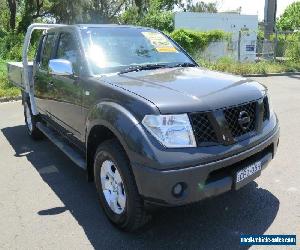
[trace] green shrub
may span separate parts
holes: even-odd
[[[20,34],[10,33],[7,34],[7,35],[3,37],[0,41],[0,57],[7,60],[21,60],[22,56],[22,48],[23,44],[24,36]]]
[[[262,42],[264,39],[264,33],[260,28],[257,33],[257,41]]]
[[[226,33],[222,31],[215,30],[215,31],[202,32],[180,29],[174,31],[170,33],[170,37],[173,39],[192,55],[194,55],[198,52],[205,49],[211,42],[219,41],[221,40],[228,39],[230,36]]]
[[[244,62],[240,63],[233,60],[232,58],[224,57],[215,62],[210,62],[203,60],[205,59],[198,60],[199,65],[209,69],[219,71],[231,73],[240,75],[251,74],[263,74],[272,73],[291,72],[300,71],[300,63],[298,62],[285,61],[279,62],[268,61],[252,62]]]
[[[300,62],[300,32],[298,32],[289,35],[286,40],[286,47],[284,55],[290,60],[293,61]]]
[[[4,59],[5,60],[10,60],[21,61],[22,59],[22,52],[24,39],[24,35],[22,34],[11,33],[7,33],[4,37],[0,38],[0,58]],[[32,45],[29,47],[28,56],[31,60],[33,58],[35,53],[37,40],[38,40],[37,36],[34,36],[32,40]]]
[[[16,87],[15,87],[10,83],[9,82],[7,78],[7,73],[6,62],[1,60],[0,61],[0,98],[3,97],[14,97],[20,95],[20,90]]]
[[[279,34],[277,37],[276,51],[275,52],[277,57],[283,57],[285,52],[286,44],[286,36],[282,34]]]

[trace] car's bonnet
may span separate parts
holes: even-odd
[[[154,70],[148,70],[117,75],[106,77],[106,80],[140,96],[141,96],[155,104],[162,113],[176,113],[200,111],[206,111],[236,105],[261,98],[265,91],[265,87],[258,83],[248,79],[232,75],[203,69],[196,67],[188,68],[166,68]]]

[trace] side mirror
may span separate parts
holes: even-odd
[[[63,59],[53,59],[49,61],[49,73],[54,75],[65,76],[69,76],[74,74],[72,64],[70,61]]]

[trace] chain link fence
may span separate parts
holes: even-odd
[[[252,62],[266,60],[282,60],[299,59],[300,51],[300,32],[278,32],[267,34],[263,34],[263,32],[244,30],[239,32],[231,34],[231,39],[210,43],[208,47],[202,51],[198,53],[197,57],[210,61],[216,61],[221,58],[227,57],[239,62]]]

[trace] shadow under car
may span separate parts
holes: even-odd
[[[246,248],[239,245],[240,234],[263,234],[273,222],[279,209],[279,201],[273,194],[266,190],[258,187],[256,183],[252,182],[238,191],[234,191],[190,205],[176,208],[162,208],[153,214],[153,221],[143,231],[131,234],[122,232],[113,227],[106,218],[99,205],[96,190],[93,183],[88,183],[84,172],[73,164],[62,152],[47,140],[35,142],[26,135],[25,125],[3,128],[2,132],[15,151],[15,157],[26,157],[43,179],[64,204],[64,207],[54,207],[41,211],[35,211],[41,216],[54,216],[69,210],[72,215],[83,229],[88,239],[95,249],[118,249],[122,248],[129,249],[151,248],[164,249],[231,249]]]

